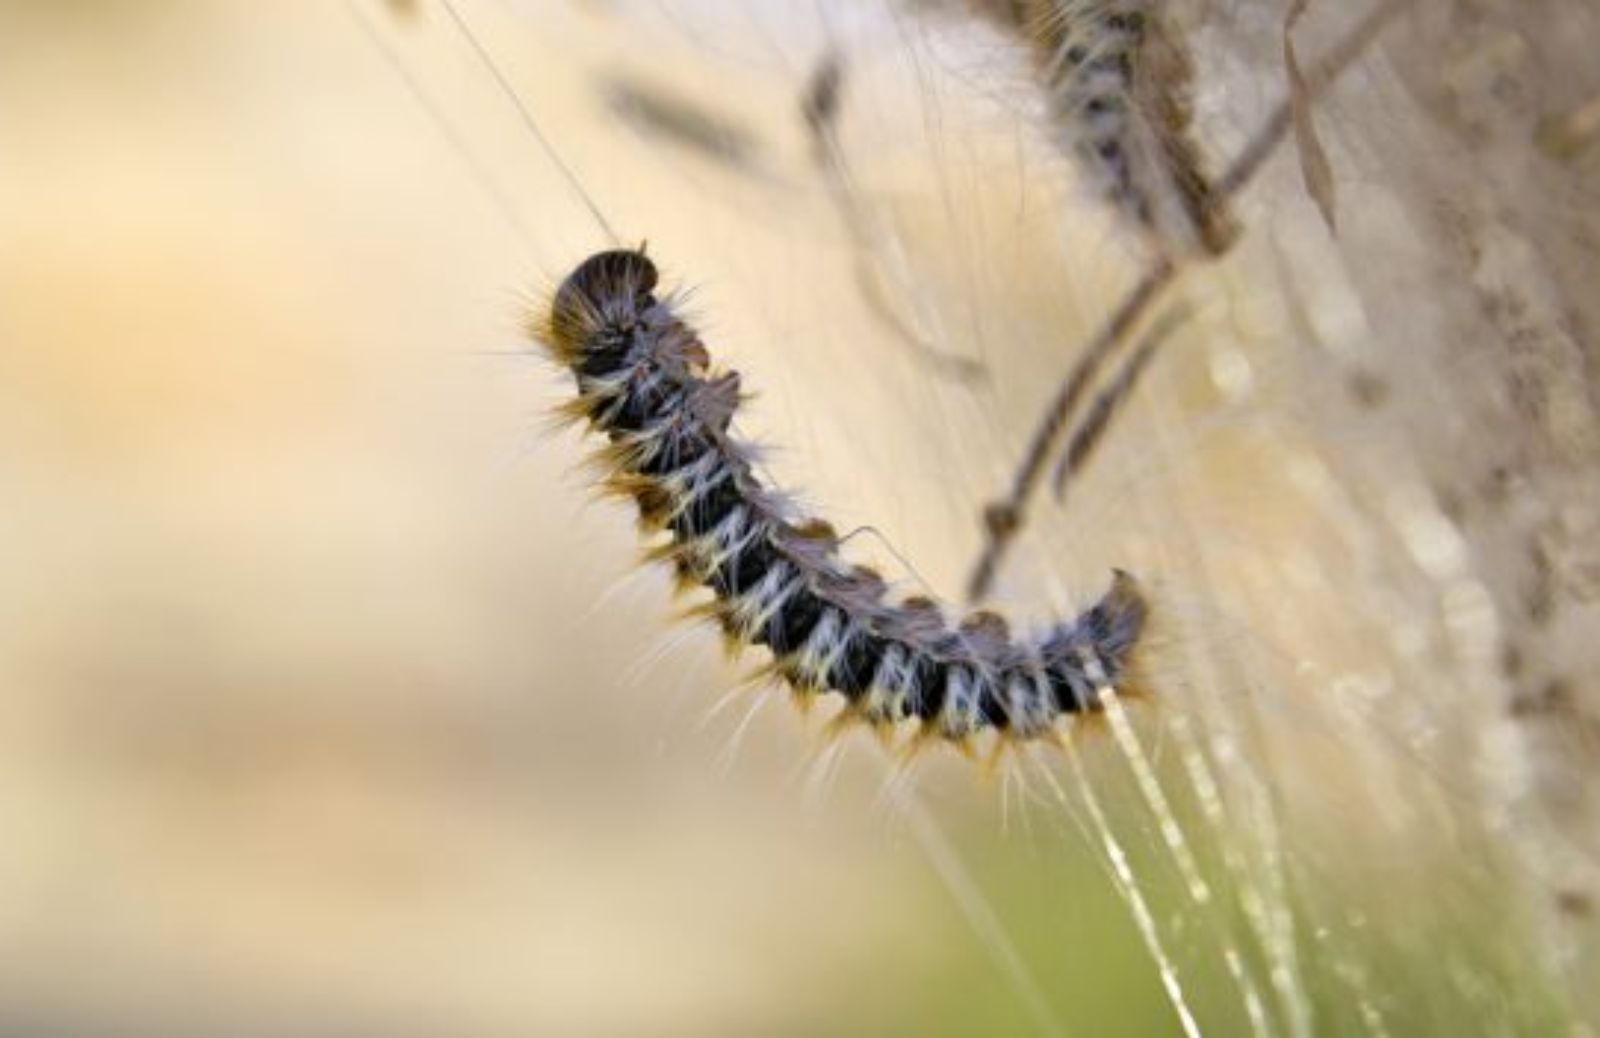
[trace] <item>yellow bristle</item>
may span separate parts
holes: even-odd
[[[920,721],[908,736],[898,753],[898,760],[901,765],[908,765],[930,743],[942,741],[942,735],[935,721]]]
[[[990,749],[981,762],[980,767],[980,773],[987,779],[992,779],[1000,773],[1001,766],[1017,740],[1010,732],[998,730],[994,733],[994,739]]]
[[[688,555],[690,551],[690,546],[684,542],[673,539],[651,546],[646,546],[640,552],[640,563],[647,565],[652,565],[660,563],[677,563]]]
[[[807,716],[815,706],[816,701],[827,691],[809,682],[802,683],[791,678],[789,682],[792,700],[794,700],[797,712],[803,717]]]
[[[637,469],[645,453],[644,446],[636,442],[625,440],[606,443],[594,449],[584,463],[601,476],[616,471]]]
[[[544,419],[545,428],[555,431],[587,423],[592,420],[591,399],[584,396],[577,396],[563,401],[555,406]]]

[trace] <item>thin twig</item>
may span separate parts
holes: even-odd
[[[983,512],[987,538],[984,550],[968,584],[968,598],[974,602],[986,597],[1002,557],[1024,522],[1024,509],[1036,489],[1047,462],[1094,374],[1155,298],[1177,274],[1177,266],[1169,260],[1164,260],[1151,269],[1120,305],[1061,386],[1030,441],[1028,450],[1014,477],[1009,497],[992,503]]]
[[[1054,454],[1087,387],[1107,359],[1177,275],[1177,263],[1164,255],[1129,292],[1068,374],[1035,429],[1007,497],[992,502],[983,509],[984,545],[968,582],[968,599],[975,602],[987,596],[1007,551],[1025,523],[1028,508],[1042,478],[1047,460]],[[1413,0],[1383,0],[1305,76],[1306,97],[1317,98],[1360,56],[1388,23],[1410,5]],[[1214,185],[1216,196],[1230,201],[1248,186],[1292,127],[1293,107],[1287,98],[1281,101],[1256,135]]]
[[[1054,479],[1057,499],[1063,499],[1067,482],[1082,469],[1092,455],[1114,417],[1130,397],[1151,360],[1173,331],[1188,315],[1187,307],[1171,312],[1146,334],[1138,346],[1122,363],[1115,376],[1100,392],[1073,433],[1059,461]]]

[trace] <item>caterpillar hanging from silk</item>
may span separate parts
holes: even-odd
[[[763,646],[773,654],[768,672],[804,696],[833,692],[844,696],[847,714],[880,727],[917,720],[924,735],[958,743],[990,729],[1017,740],[1045,737],[1065,716],[1095,711],[1103,694],[1126,683],[1148,608],[1133,578],[1118,570],[1106,595],[1077,619],[1016,640],[1000,615],[976,611],[952,627],[935,601],[921,596],[892,601],[884,578],[841,557],[838,538],[826,523],[797,516],[789,502],[757,477],[751,449],[730,428],[741,399],[739,375],[715,370],[699,335],[678,314],[673,297],[657,297],[658,271],[640,251],[613,250],[593,255],[567,277],[533,330],[536,338],[576,377],[577,396],[562,410],[567,419],[586,422],[609,440],[595,455],[605,490],[635,500],[644,528],[669,536],[650,556],[673,564],[685,585],[704,585],[714,597],[697,608],[740,646]]]

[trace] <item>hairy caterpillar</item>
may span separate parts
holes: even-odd
[[[753,470],[751,449],[729,431],[741,390],[737,373],[715,373],[697,333],[676,314],[671,298],[657,299],[658,270],[642,252],[614,249],[589,257],[563,282],[534,334],[575,377],[579,394],[563,411],[572,420],[586,420],[611,441],[597,456],[609,490],[636,500],[644,527],[671,535],[652,556],[674,564],[685,584],[704,584],[715,596],[700,612],[717,620],[735,643],[766,646],[774,655],[770,669],[803,695],[832,691],[844,696],[849,713],[879,726],[919,720],[923,733],[957,743],[988,729],[1024,739],[1044,737],[1064,715],[1095,711],[1105,690],[1124,680],[1147,610],[1134,579],[1118,570],[1108,592],[1082,616],[1031,639],[1013,641],[999,615],[980,611],[949,629],[938,606],[926,597],[887,603],[887,583],[873,571],[841,560],[835,534],[825,523],[795,518],[779,495],[762,485]]]
[[[1083,167],[1093,172],[1109,202],[1164,247],[1197,245],[1209,255],[1225,253],[1239,233],[1224,200],[1206,173],[1191,132],[1193,67],[1180,31],[1166,12],[1165,0],[976,0],[977,7],[1026,38],[1053,111],[1054,125]]]

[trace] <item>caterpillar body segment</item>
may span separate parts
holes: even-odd
[[[1118,571],[1107,594],[1078,618],[1027,638],[1015,638],[997,614],[977,612],[952,627],[939,606],[925,598],[892,599],[881,575],[842,559],[838,538],[826,523],[797,516],[788,501],[756,476],[752,449],[731,430],[741,398],[739,376],[712,370],[710,355],[695,330],[680,317],[671,298],[658,297],[659,272],[640,251],[612,250],[589,257],[562,283],[533,333],[575,378],[577,396],[567,410],[607,438],[594,457],[606,489],[635,501],[643,526],[669,538],[650,554],[673,565],[684,582],[708,587],[713,597],[696,611],[715,619],[734,644],[765,647],[772,655],[771,671],[805,696],[829,692],[844,696],[851,714],[878,725],[917,720],[926,734],[957,743],[988,729],[1021,739],[1045,737],[1063,717],[1098,710],[1101,695],[1124,679],[1146,618],[1146,604],[1132,576]]]

